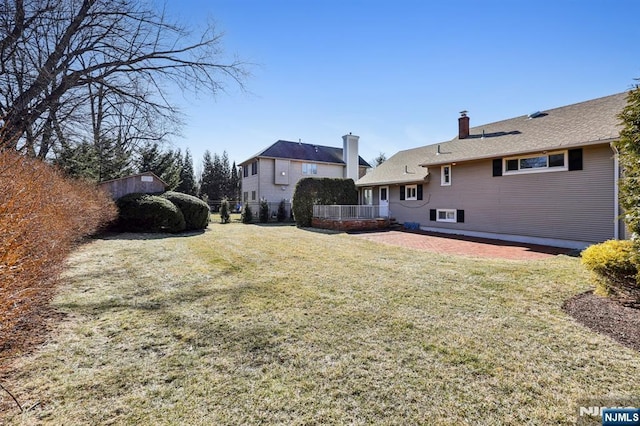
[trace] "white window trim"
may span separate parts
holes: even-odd
[[[366,187],[368,188],[364,188],[362,193],[363,197],[363,205],[373,205],[373,188],[371,187]]]
[[[405,200],[417,200],[417,184],[413,184],[415,185],[406,185],[405,188]],[[415,190],[413,191],[415,195],[411,197],[409,196],[410,190],[411,189]]]
[[[451,186],[452,176],[452,169],[451,165],[444,165],[442,166],[441,167],[441,186]],[[448,182],[445,181],[445,168],[449,168],[449,178]]]
[[[564,171],[568,171],[568,153],[567,149],[562,151],[555,151],[546,153],[508,157],[503,158],[503,175],[514,175],[521,174],[540,173]],[[554,166],[556,167],[550,167],[547,160],[547,167],[524,169],[520,170],[507,171],[507,161],[512,160],[517,160],[519,165],[521,159],[542,157],[543,156],[547,156],[547,158],[552,155],[556,155],[559,154],[564,154],[564,166],[562,167]]]
[[[453,209],[437,209],[436,212],[436,221],[439,222],[456,223],[457,221],[457,210]],[[440,216],[440,212],[444,212],[446,218],[447,214],[445,213],[453,213],[453,218],[451,219],[441,219]]]

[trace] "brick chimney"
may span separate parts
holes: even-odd
[[[458,120],[459,122],[459,139],[464,139],[468,137],[470,133],[469,130],[469,123],[470,119],[467,115],[467,111],[465,110],[460,112],[461,115]]]

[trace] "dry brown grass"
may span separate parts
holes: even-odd
[[[4,395],[1,402],[9,424],[495,424],[573,424],[579,399],[606,395],[639,396],[640,354],[580,326],[561,310],[563,300],[588,288],[588,277],[576,258],[560,256],[546,261],[506,261],[444,256],[372,243],[342,234],[323,234],[292,228],[234,224],[211,224],[206,233],[180,236],[115,235],[84,246],[72,256],[65,277],[67,283],[53,302],[68,317],[42,349],[17,364],[8,384],[25,407],[36,407],[21,416]]]

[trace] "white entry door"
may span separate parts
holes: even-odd
[[[389,189],[387,186],[379,187],[379,208],[380,210],[379,215],[382,217],[387,217],[389,214]]]

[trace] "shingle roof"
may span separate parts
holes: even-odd
[[[415,182],[424,181],[428,174],[428,169],[418,165],[428,159],[433,147],[427,146],[401,151],[392,156],[379,166],[371,170],[356,182],[357,186],[365,186],[373,184],[379,185],[408,183]]]
[[[132,178],[136,178],[142,176],[152,176],[160,182],[166,187],[168,187],[168,184],[154,173],[149,171],[145,171],[147,172],[143,172],[122,177],[103,181],[99,182],[98,185],[114,182],[114,181],[125,180]]]
[[[294,142],[282,140],[278,140],[274,144],[239,165],[245,164],[253,159],[261,157],[290,159],[317,162],[344,164],[343,157],[343,149],[341,148],[322,146],[298,142]],[[359,166],[370,167],[370,164],[359,156]]]
[[[432,165],[536,152],[545,150],[562,149],[608,142],[617,139],[621,129],[618,115],[626,104],[626,92],[541,112],[540,116],[533,118],[523,116],[471,128],[469,137],[463,139],[455,138],[448,142],[432,145],[431,155],[421,165]],[[440,155],[436,155],[438,148],[440,144]]]
[[[356,186],[377,185],[396,183],[407,183],[416,181],[405,173],[405,166],[416,168],[466,161],[499,157],[604,143],[617,139],[621,130],[620,121],[617,116],[626,104],[626,92],[545,111],[535,118],[530,118],[526,115],[470,128],[470,136],[464,139],[455,138],[449,141],[399,152],[358,180]],[[428,173],[424,172],[417,172],[416,177],[424,179]]]

